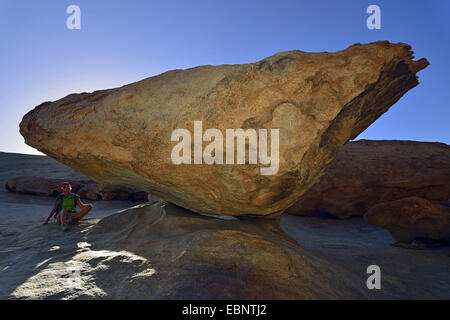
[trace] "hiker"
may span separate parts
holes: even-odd
[[[68,226],[77,222],[87,215],[92,208],[92,204],[83,204],[77,194],[71,193],[72,188],[69,182],[64,182],[58,185],[58,190],[62,192],[56,199],[55,204],[47,219],[45,220],[44,225],[48,224],[48,223],[52,216],[56,213],[55,218],[58,224],[60,224],[64,232],[68,229]],[[77,213],[76,208],[77,204],[82,210]]]

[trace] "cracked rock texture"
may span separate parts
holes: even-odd
[[[310,53],[299,51],[282,52],[255,63],[236,65],[202,66],[185,70],[173,70],[119,88],[71,95],[56,101],[43,103],[25,115],[20,125],[20,131],[29,145],[101,183],[125,185],[160,196],[171,202],[196,212],[223,215],[267,215],[280,213],[294,204],[317,181],[342,145],[359,134],[385,112],[403,95],[418,84],[416,73],[429,64],[424,58],[414,62],[410,45],[384,41],[364,45],[356,44],[342,51],[331,53]],[[171,150],[177,142],[171,142],[171,134],[177,127],[193,131],[194,120],[203,121],[203,129],[216,128],[224,134],[226,129],[280,129],[279,170],[275,175],[260,175],[261,164],[225,165],[190,164],[174,165],[171,160]]]

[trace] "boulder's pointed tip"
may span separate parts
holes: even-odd
[[[417,61],[412,61],[412,63],[410,65],[411,68],[414,73],[416,73],[424,69],[429,65],[430,65],[429,61],[425,58],[422,58]]]
[[[424,69],[429,65],[430,65],[429,61],[425,58],[422,58],[416,61],[412,60],[415,58],[414,55],[414,51],[412,51],[412,49],[411,45],[403,43],[398,43],[403,47],[406,52],[405,53],[405,57],[409,65],[412,72],[416,73]]]

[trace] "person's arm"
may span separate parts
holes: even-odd
[[[49,224],[48,223],[49,221],[54,214],[57,210],[57,209],[59,202],[57,201],[56,200],[55,204],[48,217],[45,221],[43,225]]]
[[[81,198],[77,198],[76,202],[78,206],[82,209],[88,206],[92,206],[91,207],[93,206],[89,204],[85,204],[79,199]]]

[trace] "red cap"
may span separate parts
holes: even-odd
[[[62,187],[67,185],[70,186],[70,183],[68,182],[63,182],[58,185],[58,190],[62,190]]]

